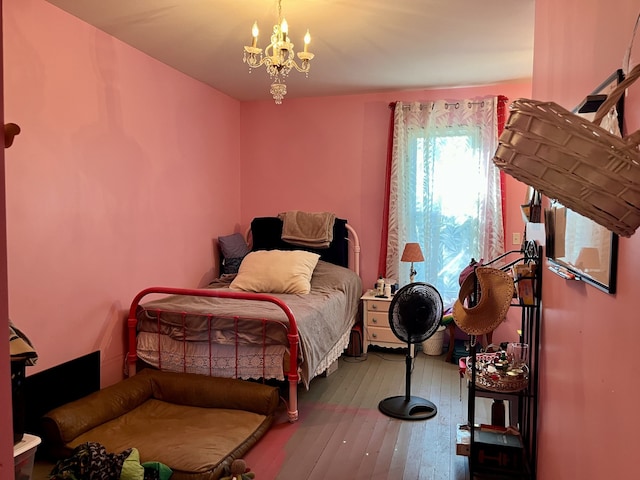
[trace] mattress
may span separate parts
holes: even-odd
[[[287,335],[289,326],[287,317],[277,305],[271,303],[232,299],[172,295],[143,304],[138,310],[138,357],[155,366],[152,351],[154,345],[161,352],[169,352],[176,359],[206,371],[205,362],[211,361],[217,371],[233,376],[230,358],[239,359],[245,375],[253,375],[262,370],[262,365],[255,365],[255,357],[261,357],[263,348],[267,356],[264,363],[269,364],[269,378],[279,378],[284,374],[272,375],[271,366],[282,365],[282,360],[275,361],[275,357],[285,354],[288,347]],[[358,309],[362,286],[359,276],[349,269],[319,260],[311,280],[311,291],[307,294],[272,294],[287,303],[295,318],[299,336],[299,374],[307,388],[310,380],[340,355],[348,343],[349,333],[358,316]],[[232,277],[226,276],[209,287],[227,289]],[[247,352],[237,356],[236,349]],[[188,358],[193,352],[194,358]]]

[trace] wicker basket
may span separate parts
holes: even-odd
[[[625,91],[640,75],[640,63],[627,76],[611,93],[599,108],[592,123],[554,103],[523,99],[515,100],[510,107],[510,115],[493,160],[497,167],[519,180],[533,187],[550,198],[555,199],[567,207],[622,236],[630,237],[640,225],[640,152],[637,147],[640,142],[640,130],[624,138],[613,135],[598,125],[616,103]]]
[[[422,349],[424,354],[434,356],[440,356],[443,352],[443,344],[445,331],[446,327],[443,325],[439,325],[435,333],[430,337],[426,340],[422,342]]]

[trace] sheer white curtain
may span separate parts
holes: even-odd
[[[500,175],[492,160],[497,146],[498,133],[497,104],[505,97],[485,97],[470,99],[407,104],[399,102],[395,105],[391,161],[386,269],[386,276],[397,280],[402,285],[408,283],[410,265],[400,261],[405,242],[419,242],[425,258],[424,263],[415,265],[417,273],[415,281],[425,281],[434,285],[442,296],[446,308],[453,303],[459,291],[458,275],[472,258],[489,260],[504,253],[504,240]]]

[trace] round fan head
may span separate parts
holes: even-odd
[[[407,285],[398,290],[391,302],[389,310],[389,323],[394,334],[401,340],[408,343],[420,343],[432,336],[436,331],[442,318],[443,310],[442,298],[436,288],[429,284],[421,282],[415,282]]]

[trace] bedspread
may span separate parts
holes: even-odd
[[[286,316],[279,307],[272,303],[209,297],[197,297],[173,295],[145,303],[138,311],[138,331],[158,332],[157,310],[161,310],[160,333],[180,341],[209,342],[232,345],[237,341],[241,344],[252,345],[288,345],[286,326],[288,322]],[[319,261],[311,280],[311,292],[307,294],[270,294],[285,301],[295,316],[300,340],[300,376],[307,388],[318,366],[327,354],[353,325],[357,317],[359,301],[362,291],[361,280],[354,272],[346,268]],[[228,288],[231,277],[214,282],[209,288]],[[275,324],[250,319],[263,319],[278,320]]]

